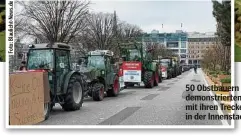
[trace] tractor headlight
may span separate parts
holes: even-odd
[[[35,47],[32,43],[31,45],[30,43],[29,48],[35,48]]]

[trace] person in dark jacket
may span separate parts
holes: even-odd
[[[194,70],[197,75],[197,65],[195,63],[194,68]]]
[[[21,64],[19,71],[20,70],[21,71],[25,71],[26,69],[26,61],[22,61]]]

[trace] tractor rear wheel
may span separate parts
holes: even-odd
[[[112,88],[107,91],[107,96],[118,96],[120,89],[119,81],[119,77],[117,76],[115,76],[113,83]]]
[[[105,87],[104,86],[102,83],[95,83],[93,86],[92,97],[94,101],[102,101],[104,98]]]
[[[152,88],[154,86],[154,82],[155,78],[153,72],[151,71],[147,71],[144,73],[144,77],[143,81],[146,88]]]
[[[82,81],[81,83],[80,76],[78,75],[73,75],[70,79],[68,85],[67,93],[65,98],[65,102],[62,106],[62,108],[66,111],[70,111],[79,110],[83,103],[84,93],[82,86]]]

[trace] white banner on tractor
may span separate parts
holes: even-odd
[[[123,74],[124,82],[137,82],[137,83],[141,82],[141,67],[142,67],[140,62],[123,62]]]

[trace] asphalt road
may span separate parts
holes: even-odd
[[[49,119],[38,124],[39,125],[222,125],[222,122],[219,120],[210,120],[206,119],[202,120],[186,120],[186,113],[193,115],[195,115],[198,113],[207,115],[208,113],[215,114],[219,113],[215,110],[198,110],[194,111],[190,110],[186,111],[186,104],[200,104],[200,102],[196,102],[186,101],[185,96],[189,94],[186,91],[186,84],[192,84],[196,85],[201,84],[205,84],[203,75],[201,70],[199,69],[196,75],[193,70],[188,71],[177,77],[172,79],[166,80],[159,84],[159,86],[152,89],[147,89],[141,86],[139,87],[129,88],[121,91],[118,97],[105,97],[103,101],[99,102],[94,101],[90,98],[85,99],[83,106],[79,111],[67,112],[63,111],[59,105],[55,106],[53,110],[50,115]],[[210,95],[209,92],[203,92],[194,91],[191,95]],[[206,101],[201,103],[213,105],[213,101]]]

